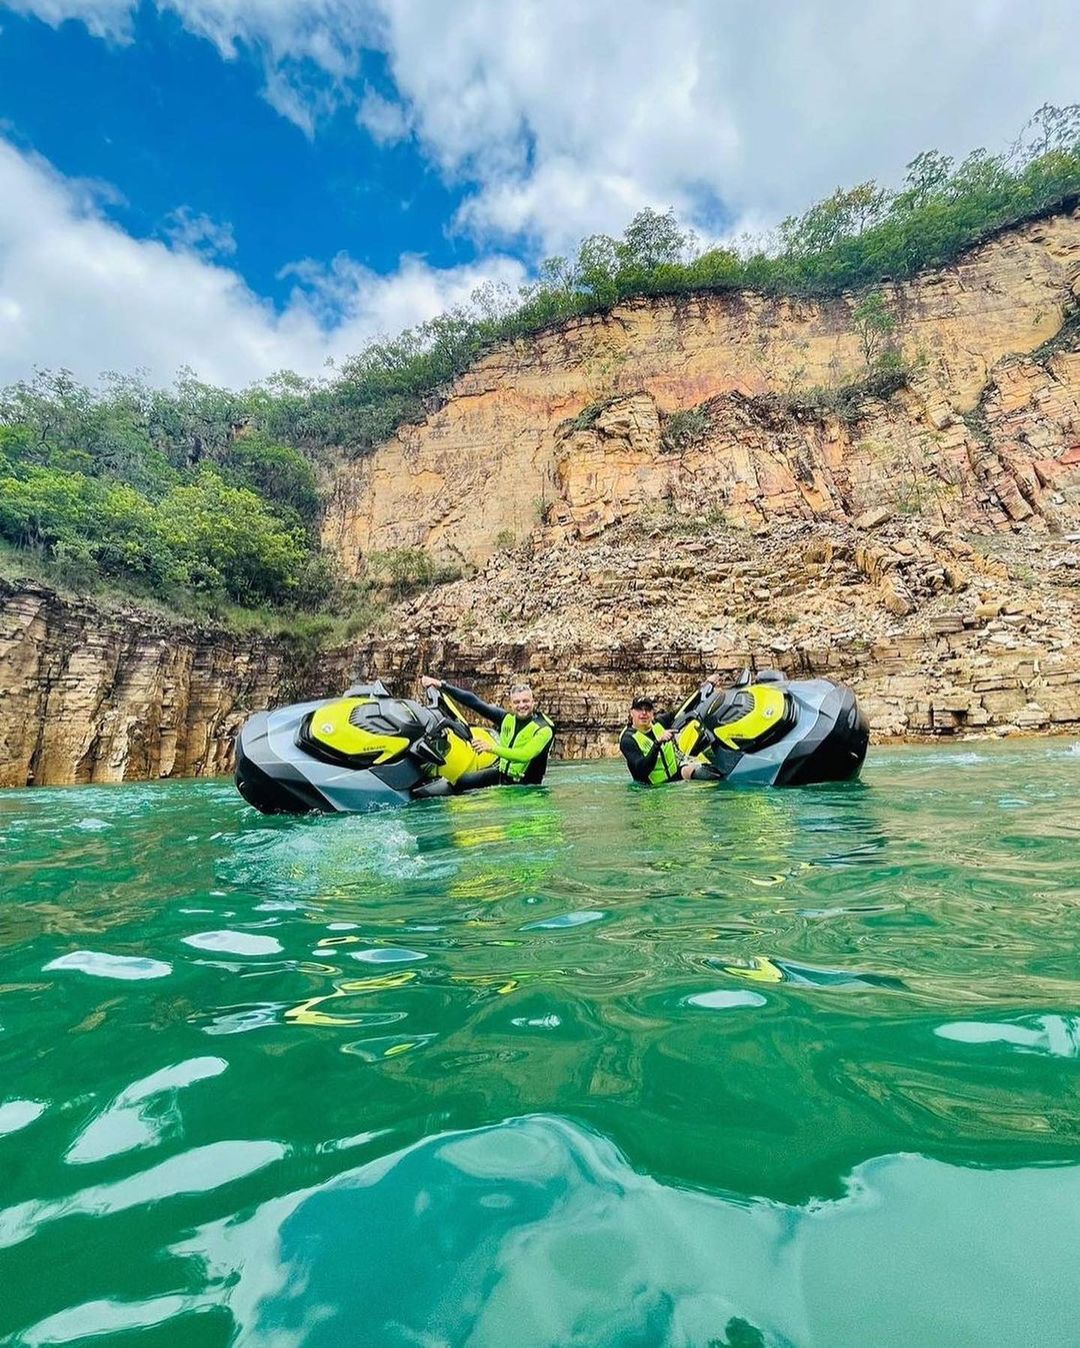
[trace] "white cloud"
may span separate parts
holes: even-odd
[[[363,96],[357,115],[358,123],[367,130],[379,145],[393,144],[405,139],[410,133],[409,121],[404,108],[400,103],[384,98],[375,89],[367,88]]]
[[[236,253],[236,243],[231,223],[217,223],[205,214],[196,212],[185,205],[169,213],[165,223],[165,234],[176,249],[184,249],[209,257],[223,257]]]
[[[928,7],[924,0],[761,0],[753,7],[740,0],[513,0],[154,0],[230,59],[246,51],[262,62],[269,101],[311,136],[329,111],[345,103],[379,145],[414,136],[427,159],[467,193],[451,227],[468,232],[487,250],[505,243],[534,255],[574,251],[583,234],[619,231],[642,206],[670,206],[707,239],[725,230],[719,202],[733,219],[727,232],[760,231],[840,186],[871,177],[896,181],[906,162],[928,146],[959,155],[977,145],[1004,148],[1036,106],[1075,100],[1074,0],[979,0]],[[517,284],[523,268],[505,257],[444,273],[406,257],[393,275],[381,278],[343,257],[326,268],[298,263],[294,294],[280,313],[251,292],[237,273],[205,256],[207,246],[226,253],[229,237],[196,216],[177,223],[172,245],[134,241],[101,216],[101,185],[62,181],[40,164],[0,147],[0,380],[26,373],[32,363],[67,364],[86,377],[102,366],[147,367],[165,379],[182,363],[195,364],[207,378],[237,384],[281,366],[307,371],[461,300],[486,276]],[[100,37],[130,41],[135,0],[14,0],[10,7],[54,24],[75,17]],[[363,55],[369,48],[384,52],[394,87],[390,98],[364,82]]]
[[[54,27],[69,19],[83,22],[94,36],[126,41],[130,35],[131,20],[134,6],[130,0],[7,0],[8,7],[18,14],[33,15]]]
[[[474,266],[438,271],[416,257],[404,257],[397,271],[380,277],[341,256],[328,270],[301,263],[293,295],[281,313],[252,293],[235,271],[210,261],[190,249],[131,238],[103,216],[81,184],[66,181],[41,160],[27,157],[0,139],[0,385],[30,375],[34,366],[66,367],[88,382],[108,368],[126,372],[144,368],[157,383],[169,382],[181,365],[189,365],[208,381],[238,387],[284,367],[316,376],[328,360],[353,354],[374,337],[394,333],[467,300],[474,289],[490,280],[517,286],[525,276],[521,263],[499,256]]]
[[[262,61],[266,84],[263,93],[276,110],[312,136],[320,119],[341,103],[354,101],[349,82],[358,74],[362,50],[378,43],[379,15],[366,0],[155,0],[158,10],[174,12],[188,31],[213,43],[224,59],[235,59],[246,47]],[[94,35],[122,42],[130,41],[137,0],[9,0],[10,7],[19,13],[33,15],[54,26],[69,19],[83,22]]]
[[[639,205],[668,206],[707,226],[698,205],[702,197],[723,200],[738,218],[775,221],[837,187],[869,177],[896,178],[913,155],[930,146],[961,154],[978,144],[1002,148],[1042,101],[1068,102],[1078,94],[1070,36],[1075,22],[1074,0],[1031,0],[1022,6],[990,0],[928,8],[924,1],[821,0],[793,5],[787,0],[687,0],[659,7],[651,0],[523,0],[508,6],[496,0],[460,0],[452,5],[417,5],[414,0],[383,0],[390,67],[424,146],[445,171],[477,183],[459,218],[478,237],[532,233],[544,250],[565,249],[593,228],[618,231]]]
[[[308,260],[283,269],[283,275],[295,275],[298,282],[289,307],[332,325],[331,353],[350,354],[375,337],[390,336],[454,307],[467,305],[474,293],[486,285],[510,288],[513,292],[527,279],[524,265],[509,257],[492,257],[474,265],[444,270],[431,268],[420,256],[402,255],[396,272],[382,276],[340,253],[328,267]]]
[[[158,8],[175,11],[189,31],[210,39],[226,57],[236,56],[240,43],[263,48],[275,62],[307,60],[331,75],[342,79],[354,73],[362,46],[375,35],[367,5],[351,0],[157,0]]]

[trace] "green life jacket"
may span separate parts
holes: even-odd
[[[679,766],[674,741],[669,741],[662,744],[655,764],[649,774],[648,780],[650,784],[663,784],[676,779],[679,775]],[[654,724],[648,731],[634,730],[631,735],[644,755],[650,753],[657,740],[657,732],[663,729]]]
[[[506,714],[500,726],[499,744],[505,747],[525,747],[544,729],[554,729],[553,723],[542,713],[536,712],[526,722],[516,729],[517,719],[513,714]],[[499,767],[501,775],[506,779],[517,781],[523,779],[531,762],[510,762],[506,760],[500,760]]]

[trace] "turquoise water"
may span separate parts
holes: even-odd
[[[873,751],[861,785],[766,793],[695,784],[650,792],[630,785],[617,763],[556,766],[542,791],[491,792],[363,818],[262,819],[223,782],[0,792],[0,1341],[26,1345],[78,1342],[176,1345],[506,1344],[951,1345],[1080,1343],[1080,745],[1048,742]]]

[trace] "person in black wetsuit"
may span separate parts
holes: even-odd
[[[671,726],[675,712],[656,714],[653,699],[640,695],[631,702],[630,722],[621,735],[619,746],[633,779],[641,784],[658,785],[681,781],[713,779],[719,775],[705,764],[694,762],[680,762]]]
[[[541,783],[545,774],[555,726],[546,715],[536,709],[535,698],[528,684],[516,684],[511,689],[509,711],[484,701],[471,691],[452,685],[432,676],[424,675],[420,681],[424,688],[439,688],[463,707],[475,712],[498,727],[498,739],[475,737],[471,745],[479,752],[494,752],[499,758],[498,765],[463,775],[456,784],[457,791],[495,785],[535,785]]]

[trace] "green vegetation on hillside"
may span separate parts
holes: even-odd
[[[551,258],[518,294],[486,287],[469,304],[364,350],[327,379],[309,381],[287,371],[239,394],[207,386],[185,371],[171,390],[150,389],[137,379],[111,374],[92,392],[64,373],[45,372],[0,392],[0,540],[29,558],[33,570],[80,590],[104,581],[184,611],[221,616],[240,609],[300,613],[335,612],[352,632],[372,620],[382,602],[449,578],[423,552],[400,550],[372,558],[372,578],[363,585],[340,585],[318,545],[319,473],[328,471],[330,450],[363,453],[403,423],[432,411],[448,383],[484,351],[574,317],[601,314],[634,297],[747,288],[770,294],[826,295],[861,289],[851,317],[866,356],[866,389],[886,394],[906,377],[881,284],[949,261],[991,232],[1080,199],[1080,106],[1040,108],[1008,155],[975,151],[959,164],[933,150],[916,157],[897,191],[869,182],[836,193],[781,224],[771,238],[702,249],[669,212],[642,211],[618,239],[598,234],[584,240],[575,259]],[[705,433],[692,412],[667,419],[666,442],[675,449]],[[791,395],[809,410],[830,408],[834,390]]]
[[[59,580],[76,589],[88,588],[100,576],[186,608],[199,599],[207,612],[215,605],[319,604],[328,592],[328,571],[316,548],[313,530],[320,506],[314,467],[298,449],[269,441],[260,430],[245,432],[242,400],[184,377],[171,394],[147,389],[131,379],[110,379],[101,395],[94,395],[64,374],[45,374],[9,389],[0,398],[0,538],[52,561]]]
[[[912,276],[920,270],[946,263],[994,231],[1052,210],[1080,195],[1080,104],[1061,109],[1046,105],[1034,115],[1016,145],[1003,156],[976,150],[960,163],[933,150],[912,160],[901,188],[893,190],[868,182],[836,192],[798,217],[789,217],[766,239],[745,239],[735,246],[700,249],[693,235],[680,229],[672,212],[641,211],[619,239],[597,234],[583,240],[576,259],[550,258],[540,267],[536,281],[515,295],[488,287],[474,294],[472,306],[459,308],[386,342],[375,343],[343,365],[333,380],[309,386],[306,404],[297,385],[288,404],[289,430],[311,445],[333,444],[355,453],[378,443],[403,421],[420,418],[438,404],[438,390],[494,344],[527,338],[543,328],[576,317],[604,313],[623,301],[643,296],[748,289],[770,294],[828,295]]]

